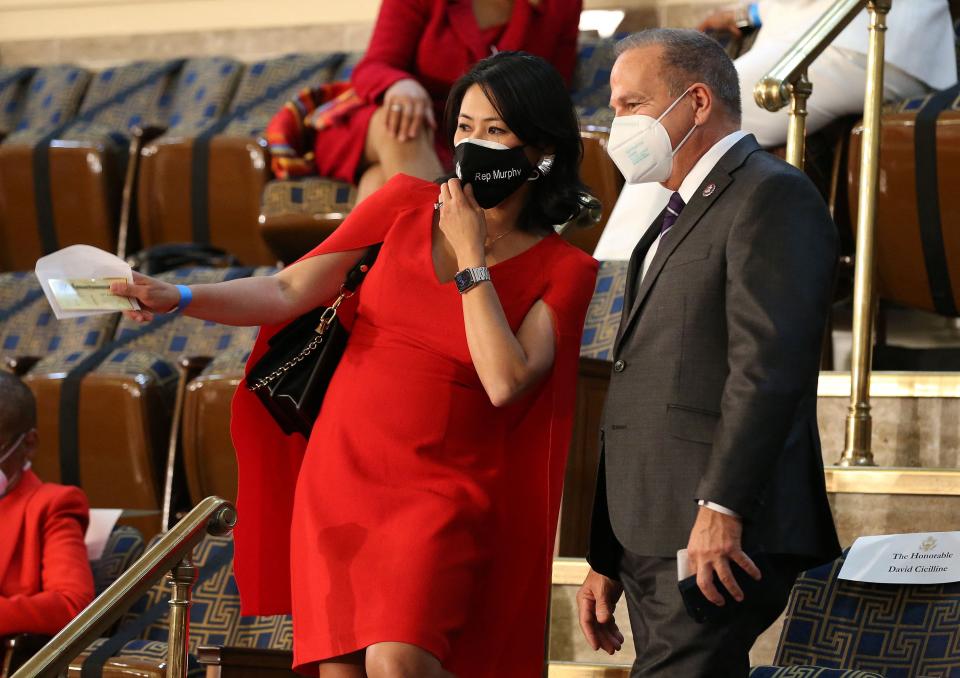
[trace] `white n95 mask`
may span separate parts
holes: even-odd
[[[696,123],[674,149],[668,133],[661,121],[688,93],[689,89],[679,96],[657,119],[647,115],[631,115],[617,117],[613,120],[607,145],[607,151],[628,184],[634,184],[665,181],[671,176],[673,165],[673,158],[690,137],[697,127]]]

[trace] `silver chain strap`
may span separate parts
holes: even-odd
[[[337,316],[337,310],[345,299],[354,295],[348,291],[341,285],[339,296],[330,307],[325,309],[315,330],[315,335],[302,350],[299,354],[282,365],[266,376],[258,380],[255,384],[248,386],[249,390],[254,392],[269,385],[281,377],[287,372],[312,354],[321,344],[328,329]]]

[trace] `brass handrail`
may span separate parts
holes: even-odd
[[[186,643],[186,609],[189,605],[189,585],[196,574],[188,560],[192,550],[205,534],[221,535],[230,533],[236,522],[236,510],[231,503],[218,497],[208,497],[202,501],[152,547],[32,658],[22,665],[12,678],[27,678],[55,676],[68,667],[71,661],[103,633],[141,596],[163,575],[171,571],[175,594],[171,601],[171,627],[175,624],[180,628],[172,628],[168,643],[168,676],[177,677],[185,675]]]
[[[796,81],[805,73],[809,66],[830,44],[866,5],[867,0],[836,0],[832,6],[811,26],[757,84],[754,90],[754,98],[759,106],[773,112],[777,111],[787,106],[790,98],[787,86]]]
[[[865,89],[857,220],[850,405],[847,416],[845,447],[837,464],[843,466],[873,466],[874,462],[871,448],[872,422],[869,399],[874,313],[873,283],[875,254],[874,248],[875,218],[879,171],[880,116],[883,94],[886,18],[893,0],[836,0],[755,86],[754,98],[758,106],[773,112],[791,104],[787,141],[786,160],[797,167],[803,169],[805,151],[806,101],[813,88],[806,75],[808,67],[854,18],[866,7],[869,15],[866,89]]]
[[[870,0],[868,4],[869,14],[869,38],[867,60],[867,76],[864,106],[858,200],[852,336],[851,373],[852,386],[846,424],[845,447],[837,464],[841,466],[875,466],[872,452],[872,418],[869,398],[872,363],[873,329],[876,307],[873,289],[875,273],[875,223],[879,173],[880,130],[883,95],[886,17],[891,7],[891,0]]]
[[[778,111],[789,104],[791,108],[787,139],[786,161],[802,169],[804,164],[805,141],[806,101],[812,91],[811,84],[807,79],[807,68],[830,44],[867,4],[867,0],[836,0],[832,6],[813,24],[754,87],[754,98],[758,106],[772,112]]]

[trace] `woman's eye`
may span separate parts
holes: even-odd
[[[490,127],[488,131],[488,133],[496,135],[503,134],[507,133],[506,132],[506,131],[498,127]]]
[[[469,131],[469,126],[465,123],[461,123],[458,125],[458,129],[462,131],[467,132]]]

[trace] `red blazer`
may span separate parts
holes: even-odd
[[[352,82],[358,94],[370,103],[378,103],[386,90],[399,79],[414,78],[424,86],[441,109],[452,84],[477,61],[491,55],[490,31],[481,31],[476,22],[471,0],[384,0],[366,54],[353,72]],[[575,65],[579,22],[582,0],[515,0],[513,12],[506,27],[494,44],[498,51],[523,50],[542,57],[554,65],[569,85],[572,80]]]
[[[42,482],[33,472],[27,471],[11,492],[0,500],[0,637],[21,633],[30,633],[53,636],[94,599],[94,583],[83,539],[90,515],[88,503],[82,491],[77,488]]]

